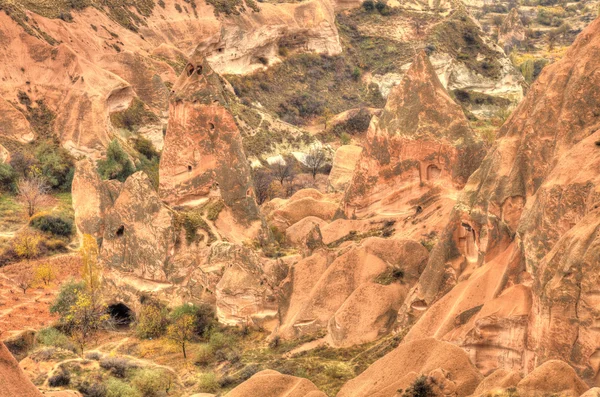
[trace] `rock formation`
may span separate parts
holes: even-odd
[[[120,182],[115,180],[109,181],[102,181],[96,170],[96,167],[93,161],[89,159],[85,159],[77,162],[72,185],[72,198],[75,215],[76,226],[79,234],[89,234],[93,236],[98,240],[102,238],[104,234],[105,224],[105,218],[109,210],[113,205],[116,198],[119,194],[120,186]]]
[[[461,108],[450,97],[440,82],[425,52],[420,52],[399,86],[394,88],[380,117],[373,116],[367,135],[366,144],[351,183],[346,192],[345,211],[348,217],[368,218],[379,215],[402,216],[404,220],[403,231],[405,237],[420,238],[424,231],[420,223],[425,223],[426,233],[440,233],[444,226],[435,220],[445,219],[453,206],[457,190],[463,187],[470,174],[478,167],[484,152],[482,143],[471,129]],[[416,226],[411,230],[411,224]]]
[[[371,341],[389,332],[395,317],[395,312],[403,300],[407,291],[417,279],[427,258],[427,250],[415,241],[375,238],[364,239],[361,244],[351,245],[338,257],[325,249],[317,250],[311,255],[292,265],[289,274],[282,287],[283,291],[287,291],[280,306],[281,323],[278,332],[283,338],[291,338],[327,329],[329,342],[338,346],[350,346]]]
[[[471,176],[451,217],[443,238],[433,250],[427,267],[400,312],[401,322],[406,324],[418,319],[406,338],[413,341],[430,335],[457,343],[468,351],[475,365],[485,373],[501,368],[528,373],[549,359],[559,359],[571,365],[582,379],[593,385],[597,384],[599,370],[597,357],[600,346],[595,326],[596,274],[598,270],[599,184],[600,154],[596,143],[600,137],[600,121],[597,112],[591,111],[600,100],[598,74],[593,71],[600,54],[600,21],[595,21],[581,34],[562,60],[547,68],[532,87],[527,97],[500,130],[499,139],[475,173]]]
[[[42,395],[29,379],[25,375],[19,366],[18,362],[14,358],[3,343],[0,341],[0,397],[14,397],[18,396],[27,397],[37,397]]]
[[[0,16],[1,56],[0,79],[3,83],[0,89],[0,109],[5,117],[0,129],[0,137],[22,142],[31,141],[38,132],[33,131],[23,114],[28,112],[17,96],[19,91],[28,95],[34,108],[36,100],[42,100],[55,117],[51,129],[59,136],[61,143],[73,153],[99,158],[116,129],[109,120],[110,114],[127,109],[135,97],[160,119],[140,132],[149,137],[160,147],[162,125],[166,116],[169,93],[168,85],[174,83],[188,56],[198,48],[220,72],[246,73],[265,66],[259,60],[268,59],[271,64],[279,61],[277,50],[281,44],[296,52],[310,51],[332,55],[340,53],[341,49],[331,4],[321,0],[311,0],[303,3],[271,4],[262,2],[256,12],[249,9],[235,16],[217,17],[214,7],[203,1],[184,9],[174,1],[164,1],[164,7],[152,4],[149,9],[140,10],[137,6],[123,11],[125,18],[113,18],[112,10],[102,7],[90,7],[76,10],[57,7],[37,7],[33,4],[11,3]],[[73,19],[68,22],[57,18],[66,14]],[[21,52],[22,57],[10,56]]]
[[[517,8],[513,8],[505,19],[502,25],[499,29],[498,40],[499,45],[502,46],[507,54],[511,53],[512,48],[521,44],[526,38],[525,28],[522,22]]]
[[[363,149],[359,146],[349,145],[345,145],[340,147],[336,150],[331,171],[328,180],[331,191],[344,191],[350,182],[357,164],[360,158]]]
[[[249,165],[243,149],[241,136],[234,118],[228,109],[229,99],[222,80],[202,57],[195,57],[189,64],[173,89],[174,94],[171,99],[169,122],[159,169],[160,177],[160,196],[171,205],[195,205],[210,197],[222,198],[225,203],[233,212],[237,222],[247,225],[259,218],[257,205],[254,199]]]
[[[272,397],[326,397],[324,393],[319,391],[313,383],[306,379],[288,375],[284,375],[272,370],[264,370],[254,375],[248,380],[227,394],[231,397],[261,397],[265,396]]]
[[[469,396],[476,388],[482,378],[480,374],[470,361],[462,349],[451,344],[433,339],[425,339],[403,344],[373,364],[364,372],[344,385],[337,396],[342,397],[394,397],[399,389],[407,389],[421,374],[435,379],[435,383],[440,390],[438,395],[457,396]]]

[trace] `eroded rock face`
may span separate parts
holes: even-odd
[[[463,187],[469,176],[479,165],[484,153],[483,144],[470,128],[461,107],[454,102],[441,84],[425,52],[421,52],[416,58],[400,85],[394,88],[381,115],[373,117],[367,135],[367,141],[350,185],[346,191],[345,212],[348,217],[368,218],[378,214],[397,216],[404,215],[405,225],[409,218],[420,218],[427,223],[447,217],[453,205],[457,190]],[[440,233],[442,226],[430,224],[426,231],[419,229],[418,237],[424,232]],[[410,226],[397,229],[409,230]],[[412,219],[412,224],[416,223],[418,219]],[[414,239],[418,235],[408,234]]]
[[[79,234],[90,234],[98,240],[104,236],[104,231],[106,222],[105,218],[119,194],[120,184],[118,181],[103,181],[98,174],[94,162],[88,159],[84,159],[77,163],[72,185],[72,198],[75,215],[75,223]]]
[[[405,240],[370,238],[357,245],[349,246],[347,250],[337,257],[334,253],[326,250],[317,250],[310,256],[298,262],[291,267],[286,284],[282,288],[286,293],[280,306],[282,322],[278,332],[283,338],[291,338],[313,333],[328,328],[330,341],[334,345],[349,346],[374,340],[390,331],[396,312],[404,297],[408,288],[415,282],[427,257],[427,250],[417,242]]]
[[[500,46],[502,46],[508,55],[512,49],[512,48],[524,42],[526,38],[525,28],[522,22],[517,8],[513,8],[505,19],[499,30],[498,42]]]
[[[174,227],[174,213],[164,206],[146,174],[142,172],[137,172],[129,177],[123,185],[120,193],[113,206],[106,216],[101,255],[105,266],[149,280],[163,282],[169,280],[171,275],[166,266],[168,257],[175,242]]]
[[[326,394],[318,390],[316,386],[307,379],[282,374],[273,370],[264,370],[256,374],[227,394],[232,397],[260,397],[264,396],[275,397],[326,397]]]
[[[28,397],[37,397],[42,395],[29,379],[28,379],[19,366],[18,362],[14,358],[4,344],[0,341],[0,379],[2,386],[0,389],[0,397],[7,397],[19,396]]]
[[[475,390],[482,377],[469,360],[463,350],[449,343],[439,341],[435,339],[424,339],[417,341],[402,344],[396,349],[377,361],[361,374],[344,385],[337,396],[342,397],[394,397],[399,389],[407,390],[419,375],[431,376],[439,388],[437,395],[456,396],[468,396]]]
[[[500,130],[499,139],[466,185],[441,241],[432,251],[429,262],[419,282],[406,300],[399,317],[404,324],[418,319],[407,336],[408,340],[434,336],[459,344],[468,351],[475,365],[485,373],[501,368],[529,373],[549,359],[558,359],[570,365],[582,379],[593,385],[598,384],[600,340],[595,327],[598,265],[599,261],[598,242],[600,190],[600,154],[595,142],[600,139],[600,120],[597,112],[591,111],[600,102],[599,79],[596,66],[600,52],[600,23],[596,20],[581,34],[562,60],[547,68],[531,88],[527,97]]]
[[[221,197],[227,206],[231,208],[238,222],[248,224],[258,219],[258,209],[253,196],[250,168],[243,149],[241,136],[233,116],[227,108],[229,99],[222,80],[201,57],[197,57],[193,62],[189,63],[174,88],[174,93],[171,99],[169,122],[159,169],[160,179],[160,196],[171,205],[196,205],[209,197]]]
[[[354,171],[359,160],[363,149],[359,146],[349,145],[344,145],[337,149],[333,161],[333,165],[330,173],[328,179],[329,184],[332,191],[344,191],[351,181]]]
[[[1,56],[0,79],[3,83],[0,89],[0,107],[4,116],[0,134],[5,138],[22,142],[31,141],[36,135],[23,115],[9,102],[18,103],[17,92],[28,93],[32,102],[42,98],[55,117],[53,128],[65,147],[75,154],[100,158],[115,130],[108,117],[113,113],[127,109],[135,98],[141,100],[160,120],[141,132],[160,147],[162,125],[166,115],[169,93],[167,85],[176,81],[179,70],[197,47],[221,73],[246,73],[264,67],[260,60],[266,58],[271,64],[279,61],[277,50],[282,45],[295,52],[309,51],[331,55],[340,53],[341,49],[332,4],[323,0],[311,0],[303,3],[272,4],[260,3],[258,12],[248,9],[240,15],[228,17],[216,17],[214,8],[206,2],[184,11],[173,1],[165,2],[164,7],[152,4],[150,10],[142,13],[136,8],[127,11],[134,21],[127,27],[116,22],[106,10],[89,7],[79,10],[69,10],[74,19],[68,23],[56,17],[59,11],[43,9],[44,17],[26,9],[30,4],[17,3],[12,5],[12,13],[0,15]],[[21,57],[10,56],[21,52]]]

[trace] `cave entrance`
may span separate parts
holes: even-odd
[[[108,306],[108,312],[116,328],[125,328],[129,327],[134,320],[134,313],[129,307],[122,303],[116,303]]]

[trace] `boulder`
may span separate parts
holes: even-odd
[[[522,377],[518,372],[499,369],[493,372],[489,375],[485,377],[477,387],[472,396],[484,396],[488,393],[501,389],[514,388],[521,381]]]

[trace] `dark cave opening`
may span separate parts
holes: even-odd
[[[128,327],[134,320],[134,313],[129,307],[122,303],[116,303],[108,306],[108,312],[116,328],[124,328]]]

